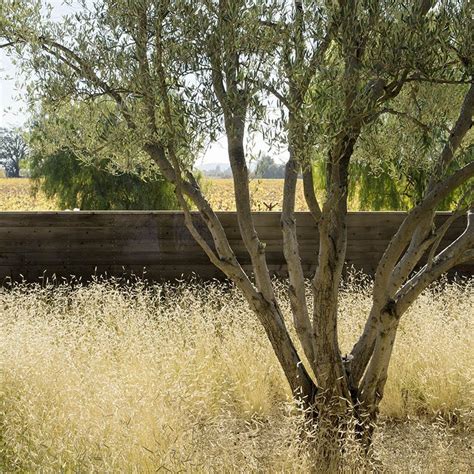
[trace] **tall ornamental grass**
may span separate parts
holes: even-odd
[[[154,472],[158,471],[227,472],[309,472],[316,456],[307,425],[291,401],[290,393],[265,334],[237,290],[218,282],[150,285],[142,281],[125,284],[99,280],[87,286],[66,284],[45,286],[18,284],[0,290],[0,472]],[[441,282],[423,294],[403,320],[389,374],[374,451],[380,469],[389,471],[438,472],[446,470],[469,471],[469,425],[472,420],[474,349],[473,334],[474,280],[453,283]],[[370,306],[370,283],[354,277],[345,283],[339,310],[343,351],[348,351],[361,329]],[[347,448],[345,462],[349,471],[364,470],[356,453]],[[284,311],[289,315],[289,302],[284,298]]]

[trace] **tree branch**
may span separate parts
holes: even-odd
[[[439,227],[435,233],[434,239],[428,255],[426,264],[427,270],[431,269],[436,252],[440,244],[446,233],[454,221],[458,219],[460,216],[465,214],[468,208],[459,208],[451,214],[447,220]]]
[[[52,40],[40,35],[39,40],[42,48],[73,69],[75,72],[80,74],[83,78],[92,82],[97,87],[98,87],[107,93],[117,104],[120,108],[129,128],[133,130],[137,127],[136,126],[131,117],[131,115],[121,95],[103,80],[99,78],[90,65],[90,64],[70,49],[63,45],[53,40]],[[66,54],[66,58],[61,54],[62,53]],[[72,61],[76,63],[75,65]]]
[[[455,189],[474,176],[474,162],[471,162],[444,179],[431,182],[427,193],[421,202],[411,210],[388,245],[377,267],[372,296],[373,301],[371,312],[368,318],[361,336],[353,348],[351,353],[354,358],[352,365],[352,374],[356,382],[360,379],[371,357],[376,342],[380,313],[388,302],[392,301],[394,294],[398,289],[392,280],[394,269],[410,241],[417,241],[420,245],[426,238],[426,234],[433,220],[434,210],[439,203]],[[449,163],[462,142],[472,123],[472,115],[474,104],[472,86],[466,95],[454,128],[448,143],[444,148],[438,159],[438,163]],[[440,265],[436,265],[438,269],[444,268]]]
[[[424,289],[425,289],[440,276],[454,266],[462,262],[467,261],[472,258],[472,253],[474,246],[474,213],[469,212],[468,215],[466,230],[459,237],[435,257],[430,265],[426,265],[412,278],[403,286],[394,298],[393,313],[398,319],[403,314]]]
[[[416,229],[427,217],[431,216],[437,204],[455,189],[474,175],[474,162],[471,162],[442,181],[432,182],[425,197],[407,216],[386,249],[377,268],[374,287],[374,294],[381,292],[387,295],[388,281],[392,274],[393,269]],[[464,137],[469,130],[474,106],[474,88],[472,85],[467,94],[449,141],[444,148],[438,159],[438,163],[449,163]]]
[[[420,76],[412,76],[405,79],[405,82],[418,82],[438,84],[448,84],[457,85],[468,84],[472,84],[472,80],[453,80],[430,78],[424,78]]]
[[[412,116],[407,113],[399,111],[389,108],[384,108],[380,111],[379,115],[386,113],[404,118],[412,122],[426,132],[431,132],[431,128],[416,118]]]
[[[296,224],[294,213],[296,189],[297,177],[299,169],[299,164],[292,153],[285,167],[285,174],[281,223],[283,238],[283,252],[287,263],[290,283],[289,292],[290,304],[291,304],[295,328],[305,354],[314,372],[315,370],[315,356],[313,330],[309,315],[306,301],[304,275],[299,254],[298,244],[296,232]]]
[[[1,49],[13,46],[19,42],[13,41],[8,42],[3,44],[0,44],[0,49]]]
[[[317,225],[321,217],[321,209],[316,197],[314,186],[313,171],[311,164],[309,164],[303,168],[303,179],[304,197],[313,218]]]
[[[447,168],[454,158],[455,152],[459,147],[464,137],[472,126],[472,121],[474,110],[474,82],[472,82],[470,87],[464,98],[459,116],[450,134],[449,138],[438,159],[433,172],[432,178],[428,186],[428,190],[432,188],[435,184],[444,174]]]

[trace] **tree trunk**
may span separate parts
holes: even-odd
[[[314,307],[313,312],[313,322],[315,335],[316,377],[323,393],[326,392],[329,397],[336,397],[340,400],[345,399],[344,406],[350,399],[350,393],[338,343],[337,325],[338,297],[347,244],[347,222],[348,168],[356,137],[345,135],[339,141],[329,155],[328,166],[328,196],[322,210],[322,214],[319,223],[319,239],[320,239],[317,270],[312,283]]]

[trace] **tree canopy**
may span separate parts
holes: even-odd
[[[111,127],[99,115],[90,117],[90,123],[84,117],[78,124],[75,117],[84,113],[84,104],[65,104],[50,115],[46,112],[47,108],[36,113],[32,119],[27,137],[31,152],[29,161],[30,173],[35,182],[35,191],[41,190],[48,197],[56,200],[62,208],[78,208],[82,210],[92,210],[175,209],[179,207],[171,184],[164,179],[157,168],[123,156],[118,148],[113,156],[102,152],[100,143],[97,143],[95,150],[84,148],[76,138],[85,130],[80,128],[85,122],[90,127]],[[93,105],[107,110],[105,105]]]
[[[101,163],[86,164],[81,160],[70,150],[63,150],[47,156],[33,154],[30,160],[30,168],[31,176],[35,181],[35,190],[41,190],[48,198],[56,200],[60,208],[77,208],[83,210],[148,210],[176,209],[178,205],[171,184],[163,180],[161,176],[148,176],[146,181],[135,174],[124,172],[115,174],[109,170],[109,162],[105,160]]]

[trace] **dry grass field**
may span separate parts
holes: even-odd
[[[14,179],[0,178],[0,211],[26,211],[59,210],[55,202],[48,199],[42,193],[38,193],[35,197],[32,193],[32,185],[30,179]],[[282,203],[283,180],[275,180],[264,179],[260,180],[252,180],[250,186],[252,197],[252,206],[255,211],[265,211],[269,210],[280,211]],[[233,193],[232,179],[215,179],[205,178],[203,185],[208,198],[215,209],[221,211],[235,210],[235,201]],[[297,187],[296,206],[296,211],[303,211],[307,209],[303,194],[302,182],[298,181]]]
[[[0,211],[32,211],[53,210],[57,208],[54,202],[48,199],[41,193],[36,196],[33,195],[32,184],[30,179],[24,178],[0,178]]]
[[[62,285],[58,287],[20,286],[0,289],[0,472],[315,472],[310,450],[301,436],[301,418],[289,400],[289,391],[271,348],[253,314],[236,291],[217,283],[149,286],[141,282],[124,287],[112,282],[98,282],[87,287]],[[403,320],[392,363],[375,444],[377,472],[472,472],[473,370],[474,347],[472,343],[474,295],[474,281],[463,285],[443,283],[424,293]],[[343,350],[347,350],[362,326],[369,304],[369,287],[352,283],[345,286],[340,307]],[[346,451],[345,472],[368,471],[351,450]],[[288,301],[279,287],[286,316],[290,315]]]
[[[250,183],[251,201],[253,210],[258,211],[281,211],[282,207],[283,189],[283,179],[252,179]],[[204,187],[207,196],[211,204],[216,209],[224,211],[231,211],[235,210],[235,200],[232,179],[215,179],[205,178]],[[295,208],[296,211],[307,211],[308,209],[304,197],[302,180],[298,180],[297,185]]]

